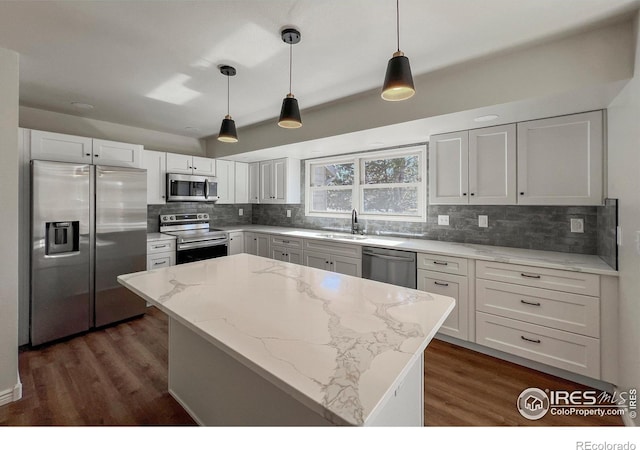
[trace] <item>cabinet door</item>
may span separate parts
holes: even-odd
[[[218,191],[217,192],[219,198],[217,202],[219,204],[233,204],[235,201],[235,164],[233,161],[223,160],[216,160],[217,186]]]
[[[303,257],[304,265],[315,268],[325,270],[329,270],[330,260],[330,255],[324,253],[318,252],[305,251]]]
[[[271,258],[280,261],[288,261],[287,249],[285,247],[279,246],[272,246],[271,251]]]
[[[91,164],[92,162],[92,151],[93,141],[91,138],[33,130],[31,132],[31,159]]]
[[[124,167],[142,168],[141,155],[143,149],[142,145],[133,144],[97,139],[93,139],[93,164]]]
[[[216,176],[216,159],[193,156],[192,159],[193,174],[209,176]]]
[[[287,261],[294,264],[303,265],[304,260],[303,259],[303,251],[298,249],[287,248],[286,251],[287,257]]]
[[[468,131],[458,132],[431,136],[429,143],[429,204],[468,204]]]
[[[330,261],[330,270],[339,273],[356,277],[362,277],[362,263],[360,259],[336,255],[332,255]]]
[[[418,277],[417,284],[417,289],[419,290],[451,297],[455,299],[456,303],[453,309],[440,329],[440,333],[461,339],[468,340],[469,317],[468,296],[468,281],[467,277],[442,273],[419,269],[417,272]]]
[[[240,162],[235,162],[235,203],[240,204],[249,203],[249,164]]]
[[[172,153],[166,153],[166,169],[167,173],[173,173],[192,174],[193,157],[189,155],[176,154]]]
[[[165,204],[166,202],[165,196],[166,192],[166,154],[162,152],[143,150],[141,159],[143,168],[147,170],[147,204]]]
[[[271,258],[270,245],[270,239],[269,235],[265,234],[256,233],[255,237],[256,247],[256,255],[261,256],[267,258]]]
[[[265,161],[259,163],[260,173],[260,203],[273,203],[272,185],[273,169],[273,161]]]
[[[249,178],[248,182],[249,190],[249,203],[259,203],[260,199],[260,163],[256,162],[249,164]]]
[[[244,232],[230,232],[229,235],[229,239],[228,254],[233,255],[243,253],[245,252]]]
[[[518,204],[531,205],[598,205],[602,204],[603,180],[603,144],[602,111],[592,112],[518,123],[517,151],[518,165]]]
[[[469,204],[491,205],[510,204],[516,204],[516,129],[515,124],[473,130],[469,130]]]
[[[257,242],[256,233],[249,232],[245,232],[244,235],[244,243],[245,253],[251,254],[253,255],[257,255]]]
[[[286,203],[287,171],[287,163],[286,159],[272,160],[272,176],[271,185],[272,199],[273,203]]]

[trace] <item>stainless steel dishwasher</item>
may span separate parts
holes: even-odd
[[[363,274],[363,278],[416,289],[416,253],[414,252],[371,247],[362,247]]]

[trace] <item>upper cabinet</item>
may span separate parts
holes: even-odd
[[[592,112],[518,123],[518,204],[531,205],[602,205],[603,189],[603,138],[602,111]]]
[[[223,160],[218,159],[216,162],[216,167],[218,191],[218,199],[217,204],[231,204],[236,203],[235,198],[235,161]]]
[[[514,204],[516,199],[516,149],[515,124],[431,136],[429,148],[429,204],[478,204],[489,205]]]
[[[429,204],[526,205],[601,205],[603,196],[603,138],[602,111],[591,112],[431,136],[429,147]]]
[[[248,187],[249,203],[259,203],[260,197],[260,162],[248,163]]]
[[[147,169],[147,204],[166,204],[166,153],[162,152],[147,150],[142,150],[142,168]]]
[[[239,162],[235,162],[235,203],[249,203],[249,167],[248,163]]]
[[[265,161],[259,162],[260,192],[259,203],[300,203],[300,161],[292,158],[283,158],[274,160]]]
[[[173,173],[192,174],[210,176],[216,176],[216,164],[215,159],[180,154],[168,153],[166,155],[166,167],[167,173]]]
[[[141,156],[143,145],[124,143],[42,131],[36,130],[31,130],[31,158],[34,159],[78,163],[109,165],[113,166],[142,168]]]

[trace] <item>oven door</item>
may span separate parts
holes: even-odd
[[[190,243],[179,244],[176,253],[176,263],[181,264],[204,260],[228,255],[228,239],[223,240],[205,241]]]
[[[193,175],[179,174],[167,174],[167,201],[195,201],[214,202],[218,200],[217,186],[217,182],[215,178],[211,177]]]

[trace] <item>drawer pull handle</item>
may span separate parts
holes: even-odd
[[[450,285],[448,283],[438,282],[439,281],[434,281],[434,284],[437,284],[435,285],[447,287]]]
[[[537,344],[541,343],[541,340],[539,339],[531,339],[524,336],[521,336],[521,339],[526,341],[528,342],[537,343]]]
[[[168,246],[165,244],[163,245],[156,245],[152,247],[155,249],[165,248]]]
[[[542,277],[539,275],[534,275],[523,273],[521,273],[522,278],[523,277],[536,279],[540,279]]]
[[[442,265],[447,266],[448,264],[447,262],[433,261],[433,264],[440,265]]]
[[[521,303],[533,306],[541,306],[541,303],[537,302],[531,302],[521,299]]]
[[[287,244],[291,242],[287,240],[282,240],[282,242]]]
[[[162,265],[166,264],[167,261],[164,261],[160,262],[154,262],[154,266]]]

